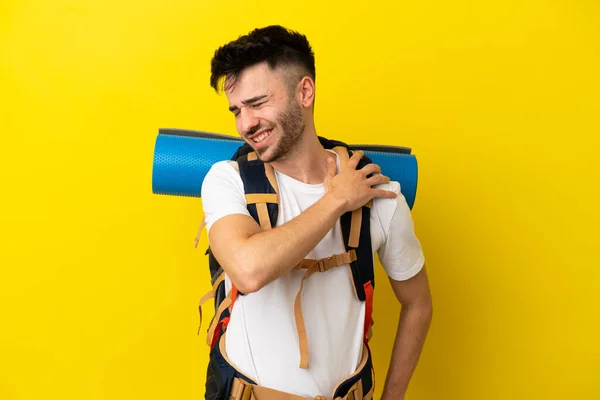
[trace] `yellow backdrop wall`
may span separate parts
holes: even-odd
[[[348,141],[411,146],[418,157],[421,177],[413,217],[427,256],[435,307],[434,320],[422,358],[410,388],[408,399],[600,399],[600,349],[599,175],[600,9],[595,1],[539,0],[322,2],[258,2],[189,0],[147,1],[4,0],[0,6],[0,113],[1,259],[0,399],[201,399],[207,351],[203,335],[197,337],[197,298],[209,288],[204,239],[196,251],[191,244],[201,215],[201,200],[151,195],[151,173],[154,142],[158,127],[176,127],[236,134],[224,96],[217,96],[208,85],[209,62],[215,47],[256,27],[277,22],[308,34],[317,55],[317,127],[319,134]],[[384,379],[399,308],[379,269],[373,345],[379,394]]]

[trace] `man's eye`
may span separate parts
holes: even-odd
[[[265,104],[267,102],[259,102],[261,103],[257,103],[253,104],[253,107],[259,107]]]

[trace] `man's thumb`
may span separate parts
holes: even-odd
[[[328,176],[332,179],[335,175],[337,171],[337,168],[336,163],[333,158],[329,157],[327,158]]]

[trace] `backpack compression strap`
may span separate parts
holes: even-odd
[[[202,307],[205,302],[211,299],[214,299],[219,286],[225,279],[225,274],[226,273],[222,272],[215,281],[213,285],[213,289],[205,294],[200,300],[198,310],[199,308],[199,322],[198,335],[201,328],[202,322]],[[213,321],[211,321],[211,326],[216,316],[217,315],[213,316]]]
[[[301,285],[294,302],[294,313],[299,342],[300,358],[300,368],[308,368],[308,342],[302,310],[302,294],[305,281],[313,274],[317,272],[325,272],[335,267],[347,264],[349,264],[356,259],[356,254],[353,250],[342,254],[337,254],[330,257],[317,260],[305,259],[296,266],[295,269],[305,268],[306,271],[301,281]]]

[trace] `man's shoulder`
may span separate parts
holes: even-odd
[[[204,179],[204,181],[221,180],[236,180],[240,179],[239,170],[239,166],[237,162],[229,160],[223,160],[215,163],[211,166]]]
[[[221,161],[212,165],[210,169],[207,173],[203,181],[201,191],[202,205],[204,212],[207,232],[209,232],[213,224],[221,218],[231,214],[241,214],[248,215],[246,200],[244,194],[244,186],[237,170],[237,163],[233,161]]]
[[[241,187],[243,190],[243,185],[240,178],[238,166],[235,161],[226,160],[214,163],[207,172],[202,182],[201,195],[203,198],[213,192],[225,187],[236,188]]]
[[[207,173],[206,177],[211,177],[216,175],[225,174],[227,175],[233,173],[239,174],[239,166],[236,161],[228,160],[222,160],[224,161],[219,161],[213,164]]]
[[[392,181],[388,183],[375,186],[375,188],[393,192],[397,195],[395,199],[385,198],[374,198],[372,203],[371,212],[371,230],[378,230],[384,239],[388,234],[392,220],[398,208],[406,201],[401,191],[400,183],[396,181]]]
[[[379,189],[389,191],[396,193],[397,197],[393,199],[385,198],[374,198],[372,204],[373,204],[372,209],[376,212],[383,212],[391,210],[395,210],[399,202],[405,201],[401,191],[400,183],[396,181],[392,181],[387,183],[374,186],[375,189]]]

